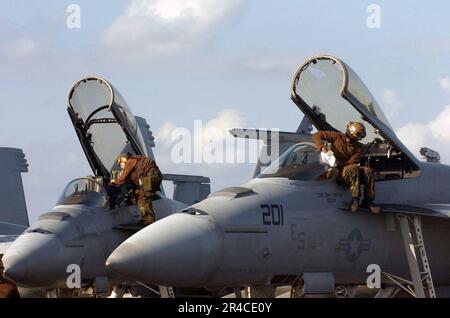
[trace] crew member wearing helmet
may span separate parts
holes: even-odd
[[[140,210],[141,218],[140,223],[144,225],[149,225],[155,221],[155,215],[152,206],[152,201],[157,191],[160,190],[160,186],[162,181],[162,175],[154,160],[144,156],[132,156],[128,154],[121,154],[118,158],[117,162],[122,170],[122,172],[119,178],[110,180],[112,185],[121,185],[128,181],[136,187],[135,194],[138,206]]]
[[[351,212],[358,212],[360,205],[360,185],[364,184],[364,199],[360,206],[370,209],[371,213],[380,213],[380,208],[374,205],[375,193],[375,183],[373,170],[369,167],[360,165],[360,161],[364,153],[364,146],[359,141],[366,137],[366,131],[363,123],[350,121],[346,126],[346,134],[330,131],[319,131],[312,136],[314,142],[317,148],[327,153],[326,142],[331,143],[331,149],[336,157],[337,168],[339,172],[337,180],[338,184],[343,184],[349,186],[352,194],[352,202],[350,208]]]

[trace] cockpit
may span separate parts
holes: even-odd
[[[274,162],[268,167],[262,171],[258,178],[287,178],[291,180],[312,181],[323,180],[327,172],[327,167],[321,164],[319,158],[320,153],[312,143],[299,143],[292,146],[287,150]]]
[[[420,176],[420,170],[415,157],[398,139],[384,114],[369,90],[355,72],[341,60],[331,56],[318,56],[310,59],[300,66],[293,78],[291,90],[291,98],[317,130],[345,132],[347,121],[358,121],[363,123],[367,133],[365,138],[361,141],[367,149],[363,158],[363,164],[367,164],[376,171],[377,179],[385,179],[410,178]]]
[[[57,205],[85,205],[91,207],[106,207],[108,203],[108,196],[107,192],[102,184],[96,180],[92,178],[82,178],[71,181],[66,187],[57,202]]]

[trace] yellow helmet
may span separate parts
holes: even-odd
[[[346,136],[352,140],[360,140],[365,138],[366,136],[366,131],[364,125],[360,122],[349,121],[346,126]]]
[[[123,153],[119,155],[117,159],[117,163],[119,166],[121,162],[126,163],[126,162],[130,156],[131,155]]]

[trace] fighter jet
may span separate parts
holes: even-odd
[[[374,288],[376,297],[394,297],[400,291],[419,297],[445,296],[450,284],[450,226],[450,193],[448,189],[450,167],[439,163],[419,161],[397,137],[378,104],[363,82],[349,66],[336,57],[325,55],[309,59],[299,67],[294,76],[291,87],[291,99],[317,130],[344,131],[347,121],[355,120],[363,122],[367,129],[367,137],[362,141],[366,146],[365,162],[376,171],[377,204],[383,209],[379,215],[365,210],[355,213],[348,212],[351,196],[349,189],[336,183],[335,170],[320,163],[320,154],[307,131],[298,134],[299,141],[282,154],[277,160],[246,184],[217,191],[204,200],[145,228],[124,241],[107,259],[108,268],[132,280],[170,286],[201,286],[216,290],[225,286],[237,288],[250,287],[254,296],[273,296],[276,287],[286,285],[292,286],[291,296],[327,295],[331,297],[355,297],[359,288]]]
[[[41,215],[36,223],[29,227],[10,247],[3,258],[6,277],[22,287],[40,287],[55,291],[51,296],[71,296],[75,290],[77,295],[84,290],[93,290],[94,295],[109,294],[113,286],[128,285],[122,278],[110,272],[105,266],[105,260],[118,245],[140,228],[137,224],[139,213],[126,189],[119,193],[108,193],[107,184],[119,168],[115,162],[120,153],[126,153],[154,157],[151,149],[154,145],[153,138],[145,119],[133,116],[123,97],[109,82],[101,78],[91,77],[77,81],[70,91],[68,98],[68,112],[82,147],[93,172],[93,176],[80,178],[69,182],[52,210]],[[182,199],[184,203],[165,197],[163,189],[153,203],[157,220],[205,198],[209,193],[209,178],[177,175],[166,175],[165,179],[185,184],[177,189],[177,197]],[[188,185],[195,185],[195,192]]]

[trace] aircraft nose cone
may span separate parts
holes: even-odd
[[[222,255],[222,240],[221,231],[210,215],[193,215],[180,213],[172,215],[153,224],[140,231],[128,239],[111,254],[107,261],[108,268],[126,277],[140,282],[168,286],[201,286],[211,279],[212,275],[221,263]]]
[[[59,258],[58,257],[61,251],[61,245],[56,237],[50,234],[30,233],[25,233],[18,237],[5,254],[2,259],[4,267],[5,276],[19,286],[24,287],[34,287],[47,286],[54,280],[56,275],[60,274],[61,270],[58,266],[57,262],[51,261]]]
[[[10,257],[4,271],[4,275],[7,279],[12,281],[15,282],[21,281],[27,275],[26,270],[27,268],[24,262],[21,262],[21,258],[16,255]]]
[[[142,268],[143,260],[140,251],[139,247],[136,247],[135,244],[125,242],[118,247],[115,251],[106,261],[106,266],[110,269],[119,274],[127,276],[134,276],[140,273]]]

